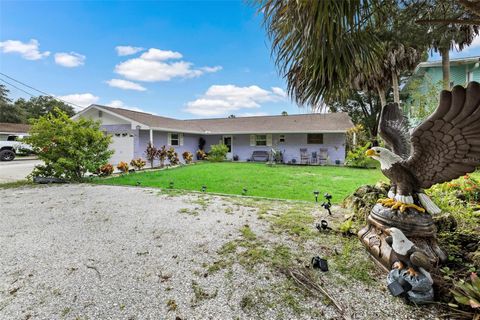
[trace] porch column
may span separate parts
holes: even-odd
[[[154,145],[153,144],[153,130],[151,129],[149,130],[150,136],[150,144]]]

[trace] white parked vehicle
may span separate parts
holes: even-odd
[[[20,136],[10,135],[12,136],[8,136],[6,141],[0,141],[0,161],[10,161],[14,160],[14,159],[19,152],[26,150],[31,150],[30,146],[20,141],[23,137],[24,136]]]

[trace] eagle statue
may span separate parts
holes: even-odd
[[[395,254],[393,268],[401,270],[407,267],[407,273],[412,277],[416,276],[420,273],[424,274],[433,284],[433,281],[428,271],[433,268],[433,263],[427,255],[411,241],[406,237],[400,229],[391,227],[385,231],[391,235],[385,240],[392,248]]]
[[[470,82],[466,88],[462,86],[455,86],[451,91],[443,90],[440,95],[439,105],[434,112],[410,133],[407,125],[407,121],[398,105],[394,103],[387,104],[381,112],[379,124],[379,133],[391,150],[380,147],[374,147],[366,151],[366,155],[380,162],[382,173],[391,180],[391,188],[388,193],[388,198],[379,200],[383,205],[403,212],[409,208],[434,214],[442,212],[429,197],[425,194],[424,189],[430,188],[434,184],[446,182],[474,171],[480,164],[480,84],[476,82]]]

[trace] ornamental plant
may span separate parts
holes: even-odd
[[[158,150],[150,141],[147,146],[147,148],[145,152],[146,156],[146,158],[150,163],[152,169],[154,166],[154,161],[157,156]]]
[[[454,287],[451,291],[456,302],[462,305],[469,307],[472,311],[473,319],[478,319],[480,316],[480,279],[476,273],[472,271],[469,281],[460,280],[460,281],[454,283]],[[455,304],[448,304],[451,306],[456,308],[459,306]]]
[[[186,151],[184,152],[183,152],[182,156],[185,162],[185,163],[190,164],[193,160],[193,154],[190,152]]]
[[[228,147],[224,144],[218,144],[216,145],[212,145],[208,156],[208,160],[215,162],[219,162],[224,161],[226,156],[228,152]]]
[[[132,159],[130,163],[130,165],[136,169],[137,170],[141,170],[146,164],[146,163],[143,159],[139,158],[137,159]]]
[[[33,121],[29,136],[24,139],[25,143],[29,144],[38,155],[38,158],[44,163],[41,165],[37,165],[32,173],[32,177],[40,176],[47,177],[54,177],[72,181],[79,181],[83,180],[87,172],[95,173],[97,169],[106,164],[113,153],[108,147],[111,142],[111,136],[106,134],[100,130],[100,122],[88,119],[82,117],[76,120],[72,120],[66,113],[56,107],[52,112]]]
[[[117,166],[117,169],[121,171],[123,173],[128,173],[129,169],[129,166],[127,162],[125,162],[121,161]]]
[[[113,173],[114,169],[114,167],[110,164],[108,163],[102,166],[98,169],[97,174],[100,176],[109,176]]]
[[[160,166],[163,167],[164,165],[165,160],[167,157],[167,150],[165,146],[165,145],[158,149],[157,154],[157,158],[158,158],[160,162]]]
[[[200,149],[196,151],[196,155],[198,160],[205,160],[207,157],[207,155],[204,150]]]
[[[174,147],[170,147],[167,151],[167,157],[169,161],[171,166],[177,165],[179,164],[179,160],[177,152],[176,153]]]

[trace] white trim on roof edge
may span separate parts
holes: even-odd
[[[113,112],[98,105],[93,104],[71,117],[74,120],[78,118],[84,113],[92,109],[97,109],[107,113],[123,120],[127,121],[131,123],[131,128],[136,130],[137,126],[140,126],[140,129],[151,129],[148,125],[138,122],[127,117],[121,115],[117,113]]]

